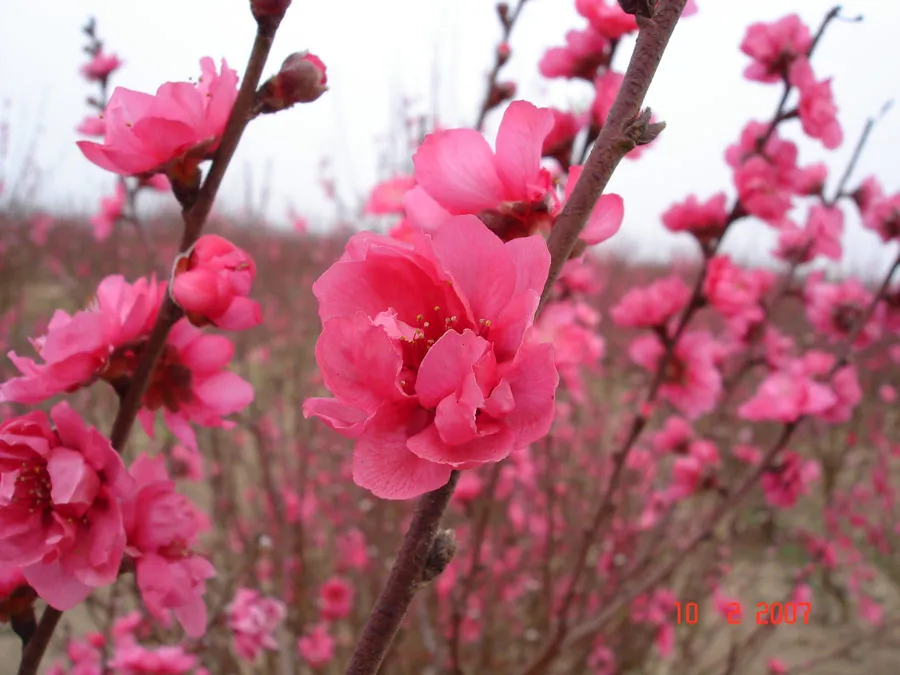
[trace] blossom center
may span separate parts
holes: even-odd
[[[504,241],[530,236],[536,232],[549,230],[554,220],[555,205],[548,196],[532,201],[522,201],[505,203],[498,209],[487,209],[478,214],[479,219],[493,232]]]
[[[171,412],[176,413],[186,404],[193,400],[194,396],[191,388],[192,382],[192,372],[181,360],[177,351],[168,344],[161,355],[144,398],[144,405],[151,410],[157,410],[163,406]]]
[[[854,330],[862,318],[863,310],[855,304],[851,303],[844,303],[835,308],[832,314],[833,323],[836,329],[842,333],[847,334]]]
[[[22,467],[16,479],[12,502],[27,507],[31,513],[49,508],[52,504],[51,495],[52,483],[45,463],[41,459],[23,462]]]
[[[678,384],[683,384],[687,371],[686,365],[682,360],[675,356],[673,356],[669,361],[665,369],[665,377],[667,382]]]
[[[417,314],[414,322],[406,325],[413,329],[412,336],[401,336],[399,340],[401,344],[403,363],[403,370],[401,376],[401,385],[408,394],[414,393],[416,374],[423,360],[439,338],[449,331],[455,331],[459,333],[468,328],[480,337],[487,339],[493,324],[490,319],[481,318],[476,321],[475,326],[468,325],[468,321],[461,321],[457,315],[448,316],[442,308],[436,305],[429,311]]]

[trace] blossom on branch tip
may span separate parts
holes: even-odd
[[[746,69],[744,75],[747,79],[767,83],[779,82],[786,77],[789,69],[795,59],[806,55],[812,44],[812,37],[808,28],[796,14],[791,14],[771,23],[758,22],[749,26],[740,49],[754,60]]]
[[[326,67],[321,59],[307,51],[292,54],[285,59],[278,73],[264,83],[257,94],[257,100],[262,113],[273,113],[286,109],[298,103],[309,103],[314,101],[327,91],[327,80]]]
[[[218,145],[237,95],[237,74],[222,60],[221,71],[217,73],[213,59],[206,57],[201,60],[202,74],[198,83],[172,82],[164,84],[152,95],[117,87],[110,98],[104,114],[106,126],[103,142],[79,141],[77,145],[88,160],[104,169],[123,176],[165,173],[180,179],[193,174],[200,162],[211,157]]]

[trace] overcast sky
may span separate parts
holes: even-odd
[[[446,127],[473,124],[499,33],[493,0],[294,0],[274,46],[270,72],[291,52],[309,48],[327,63],[330,91],[317,102],[256,121],[249,127],[225,184],[223,205],[237,209],[245,203],[248,170],[255,181],[255,195],[268,174],[271,218],[282,221],[290,204],[317,224],[327,222],[331,212],[317,183],[321,158],[331,157],[340,193],[349,201],[362,196],[379,177],[379,150],[396,121],[400,95],[418,97],[422,112],[436,106]],[[112,178],[85,160],[75,146],[75,128],[87,111],[83,101],[92,88],[77,75],[83,60],[81,26],[93,14],[108,48],[126,61],[112,84],[152,92],[164,81],[197,78],[201,56],[224,57],[241,73],[255,31],[246,0],[156,0],[149,2],[109,0],[0,0],[0,98],[10,100],[11,149],[5,167],[7,181],[13,180],[37,132],[37,160],[44,173],[38,197],[49,208],[92,212],[100,195],[111,190]],[[626,221],[615,245],[636,247],[642,256],[657,256],[690,243],[664,233],[658,215],[673,202],[694,191],[704,198],[721,189],[733,191],[722,153],[748,119],[768,119],[777,104],[780,88],[745,82],[740,75],[747,63],[738,46],[748,23],[773,19],[795,8],[814,29],[833,3],[825,0],[698,0],[700,13],[679,25],[646,101],[669,124],[660,142],[638,162],[624,162],[609,187],[626,198]],[[900,4],[897,0],[845,0],[844,14],[865,16],[863,23],[833,23],[813,62],[817,77],[832,76],[846,138],[843,147],[830,153],[816,143],[800,140],[802,164],[825,159],[837,179],[867,118],[900,94],[900,67],[896,59]],[[539,104],[589,103],[590,86],[541,79],[536,65],[545,48],[562,43],[565,31],[585,25],[574,11],[574,0],[530,0],[511,40],[513,55],[502,76],[518,81],[520,96]],[[889,190],[899,189],[900,105],[878,125],[855,176],[877,173]],[[867,268],[891,255],[852,220],[847,240],[852,268]],[[742,252],[764,250],[770,240],[760,224],[748,223],[730,236],[729,249]],[[616,66],[624,70],[631,48],[630,42],[621,49]],[[801,140],[798,122],[786,124],[788,137]],[[501,114],[497,112],[487,122],[491,139]]]

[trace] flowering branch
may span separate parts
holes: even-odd
[[[806,416],[801,416],[796,420],[785,424],[777,440],[765,454],[760,463],[748,472],[744,480],[718,505],[700,531],[684,544],[678,555],[643,581],[633,586],[619,596],[596,617],[572,630],[561,646],[568,646],[593,635],[602,628],[635,598],[669,578],[697,546],[708,540],[721,520],[749,494],[774,460],[786,447]],[[825,379],[829,379],[849,362],[855,341],[886,296],[893,276],[900,267],[900,252],[898,254],[879,287],[853,329],[847,336],[841,353],[835,361]]]
[[[251,118],[250,111],[255,103],[256,92],[267,60],[278,24],[271,22],[259,22],[251,53],[236,100],[206,179],[194,196],[182,197],[184,229],[179,251],[184,254],[198,239],[211,210],[225,173],[248,123]],[[182,312],[168,294],[152,331],[145,351],[122,401],[110,435],[112,446],[121,452],[124,448],[159,357],[163,351],[169,331],[182,316]]]
[[[617,166],[627,153],[640,143],[653,139],[645,136],[650,132],[649,115],[640,115],[640,109],[663,54],[677,22],[686,4],[686,0],[661,0],[653,19],[641,19],[637,42],[619,92],[585,165],[584,170],[553,229],[548,240],[552,260],[547,284],[541,298],[541,306],[546,303],[552,286],[575,247],[589,216]]]
[[[226,171],[250,117],[248,113],[255,101],[256,92],[280,20],[286,10],[286,4],[277,20],[259,21],[255,40],[239,91],[208,175],[194,198],[186,199],[182,195],[184,229],[180,250],[183,254],[196,242],[207,219]],[[136,418],[157,362],[164,348],[169,331],[183,313],[167,295],[151,333],[146,350],[121,401],[110,436],[111,445],[120,453],[124,450],[131,429]],[[17,675],[35,675],[63,612],[49,605],[42,615],[34,635],[24,648]]]

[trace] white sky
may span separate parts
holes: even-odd
[[[249,127],[225,184],[222,206],[238,209],[246,204],[248,170],[254,181],[256,200],[264,177],[269,174],[269,215],[281,222],[290,203],[315,222],[325,223],[332,212],[317,184],[321,157],[332,156],[340,193],[349,200],[363,195],[379,177],[379,141],[395,127],[400,95],[418,96],[424,112],[435,102],[446,127],[473,123],[499,33],[493,0],[295,0],[274,45],[271,73],[290,52],[309,48],[327,62],[330,91],[317,102],[258,120]],[[0,0],[0,99],[11,99],[12,146],[5,168],[8,183],[14,178],[37,132],[37,159],[44,175],[37,198],[52,209],[92,212],[99,197],[112,188],[111,177],[81,158],[74,129],[87,111],[83,98],[94,90],[77,75],[84,58],[80,28],[89,15],[97,16],[101,38],[127,62],[111,84],[152,92],[164,81],[196,78],[200,56],[224,57],[241,73],[255,31],[246,0],[156,0],[149,2],[109,0]],[[740,75],[748,61],[737,48],[749,22],[776,19],[793,7],[814,29],[834,2],[822,0],[698,0],[700,13],[679,25],[646,102],[669,124],[660,142],[638,162],[624,162],[610,185],[626,199],[626,221],[615,245],[634,247],[643,258],[691,248],[686,240],[667,235],[659,223],[659,214],[673,202],[694,191],[704,198],[721,189],[734,193],[722,154],[749,118],[767,119],[774,109],[781,88],[745,82]],[[846,139],[839,151],[828,152],[815,142],[800,141],[801,163],[827,159],[836,180],[845,165],[866,118],[900,95],[900,67],[895,55],[900,13],[899,0],[844,0],[845,15],[864,14],[864,23],[833,23],[812,64],[818,77],[832,76]],[[546,47],[561,44],[566,30],[584,25],[570,0],[530,0],[512,38],[513,55],[502,77],[518,81],[520,96],[539,104],[589,103],[589,86],[541,79],[535,65]],[[877,173],[889,190],[899,189],[900,104],[878,125],[855,176]],[[882,265],[893,252],[878,249],[875,236],[861,230],[851,215],[846,243],[851,250],[846,264],[857,270]],[[728,249],[743,254],[768,250],[770,239],[762,225],[748,222],[730,236]],[[801,140],[799,122],[789,122],[787,136]],[[624,70],[631,43],[620,50],[617,67]],[[499,111],[489,118],[490,137],[499,120]]]

